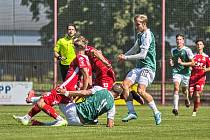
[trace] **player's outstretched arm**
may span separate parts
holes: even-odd
[[[90,90],[85,90],[71,91],[67,91],[65,87],[63,88],[59,88],[58,87],[57,92],[66,96],[66,97],[70,97],[71,99],[72,95],[74,97],[81,97],[88,96],[92,94],[92,91]]]

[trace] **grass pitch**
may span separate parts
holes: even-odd
[[[204,106],[201,107],[195,118],[191,116],[192,111],[192,107],[188,109],[184,107],[180,107],[179,116],[174,116],[171,112],[172,106],[159,106],[159,108],[162,113],[162,123],[158,126],[156,126],[153,117],[152,112],[147,105],[143,106],[135,106],[136,111],[138,115],[138,119],[125,123],[120,121],[127,112],[126,106],[117,106],[117,112],[115,120],[115,127],[111,129],[106,127],[106,119],[105,115],[99,117],[99,125],[91,125],[79,127],[77,126],[57,127],[35,126],[24,126],[16,122],[12,117],[13,114],[18,115],[24,115],[32,106],[0,106],[0,139],[3,140],[109,140],[113,139],[120,140],[210,140],[210,107]],[[40,112],[35,118],[39,120],[46,121],[52,121],[52,119],[45,114]]]

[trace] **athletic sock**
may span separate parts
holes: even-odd
[[[31,97],[31,102],[34,103],[35,103],[42,97],[40,96],[36,97]]]
[[[126,101],[126,104],[128,109],[128,113],[136,114],[134,113],[136,113],[134,109],[133,101]]]
[[[26,118],[28,120],[32,119],[31,118],[31,116],[27,114],[23,117]]]
[[[44,112],[55,119],[57,119],[57,118],[59,115],[53,107],[49,105],[45,104],[42,109]]]
[[[158,113],[159,112],[154,101],[154,100],[148,103],[149,107],[153,110],[154,114]]]
[[[178,110],[178,109],[179,95],[175,93],[174,92],[174,97],[173,101],[174,109]]]
[[[31,118],[40,112],[41,110],[36,103],[29,112],[28,114]]]

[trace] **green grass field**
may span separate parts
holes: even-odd
[[[117,112],[115,120],[115,127],[111,129],[105,126],[106,122],[105,115],[100,117],[99,118],[99,124],[79,127],[77,126],[50,127],[38,126],[24,126],[16,122],[12,117],[13,114],[18,115],[23,115],[29,110],[31,106],[0,106],[0,139],[3,140],[106,140],[116,139],[125,140],[139,140],[137,139],[146,140],[210,140],[210,107],[204,106],[201,107],[196,117],[191,116],[192,111],[192,107],[188,109],[184,107],[180,107],[180,115],[176,117],[171,113],[172,106],[159,106],[159,108],[162,113],[162,122],[160,126],[156,126],[153,118],[151,110],[146,106],[135,106],[138,116],[138,120],[133,120],[127,123],[120,122],[122,118],[127,112],[126,106],[117,106]],[[35,118],[44,121],[50,121],[53,120],[43,113],[39,113]]]

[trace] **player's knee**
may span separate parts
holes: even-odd
[[[143,97],[147,96],[146,95],[146,91],[141,89],[138,89],[138,94]]]
[[[42,97],[37,103],[37,106],[38,104],[39,108],[43,108],[43,107],[45,104],[44,99]]]

